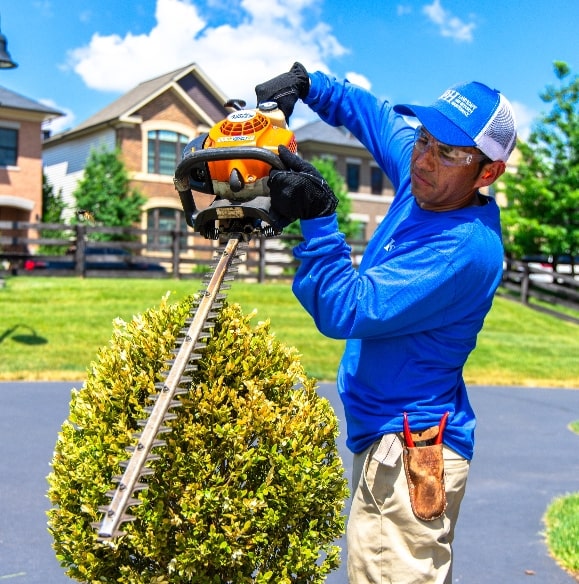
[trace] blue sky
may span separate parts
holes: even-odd
[[[568,62],[574,72],[579,72],[579,1],[573,0],[285,0],[18,0],[0,0],[0,27],[8,42],[8,50],[19,68],[0,71],[0,85],[62,111],[66,116],[54,123],[53,132],[75,126],[142,81],[195,62],[228,97],[242,97],[254,106],[254,85],[288,69],[298,59],[310,70],[323,70],[365,86],[381,98],[397,103],[430,103],[449,86],[458,82],[477,79],[499,89],[513,102],[523,137],[537,116],[548,109],[539,96],[547,84],[555,83],[552,64],[556,59]],[[309,111],[298,107],[291,123],[296,127],[308,119]]]

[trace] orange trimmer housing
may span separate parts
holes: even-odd
[[[265,149],[277,154],[279,145],[283,145],[295,153],[297,149],[294,133],[287,128],[283,114],[277,109],[266,109],[269,104],[261,104],[261,108],[235,111],[228,115],[226,119],[211,127],[202,149],[222,148],[255,147]],[[213,191],[215,195],[227,196],[232,192],[239,192],[238,198],[249,198],[258,194],[267,193],[266,184],[271,166],[263,160],[249,159],[227,159],[208,163],[209,174],[213,185]]]
[[[248,233],[258,232],[270,236],[280,234],[279,220],[272,216],[268,184],[271,169],[285,170],[277,149],[282,145],[297,154],[297,143],[293,132],[288,129],[284,115],[274,102],[261,103],[256,109],[242,109],[244,102],[229,102],[226,106],[237,108],[225,118],[212,127],[208,133],[193,139],[185,148],[182,160],[176,168],[174,182],[184,210],[187,223],[206,237],[216,239],[224,234],[241,231]],[[214,195],[214,200],[206,209],[199,209],[192,192]]]

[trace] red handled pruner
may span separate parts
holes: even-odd
[[[404,430],[403,432],[406,446],[410,448],[414,448],[415,444],[411,433],[407,414],[405,411],[403,415],[404,419]],[[441,444],[444,432],[449,414],[447,411],[442,417],[438,427],[438,433],[435,438],[433,444]]]

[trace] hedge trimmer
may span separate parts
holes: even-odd
[[[107,540],[124,534],[119,528],[121,524],[136,519],[127,513],[128,508],[142,502],[134,495],[148,486],[141,478],[153,473],[146,463],[159,457],[151,451],[166,444],[158,436],[172,429],[164,423],[177,417],[171,410],[182,405],[176,397],[188,391],[200,352],[221,306],[225,281],[233,279],[234,265],[239,263],[240,243],[246,244],[254,234],[272,237],[282,233],[270,211],[270,200],[267,182],[271,168],[284,169],[277,153],[278,145],[283,144],[293,152],[297,150],[294,134],[286,126],[284,117],[274,102],[261,103],[257,110],[243,109],[245,102],[231,101],[226,106],[235,110],[205,134],[189,143],[175,172],[174,182],[185,213],[187,224],[206,238],[218,240],[225,244],[218,256],[217,262],[182,334],[164,380],[156,385],[155,404],[147,409],[149,416],[138,424],[144,429],[135,436],[137,444],[126,449],[132,453],[130,458],[120,465],[126,469],[123,474],[112,479],[118,484],[115,489],[106,494],[111,497],[110,505],[99,508],[104,514],[102,522],[94,524],[100,539]],[[198,209],[192,191],[214,196],[212,203],[204,209]]]

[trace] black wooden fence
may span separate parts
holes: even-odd
[[[176,231],[92,226],[83,223],[75,225],[0,221],[0,275],[39,276],[122,277],[171,277],[180,279],[201,277],[211,269],[219,243],[191,232],[185,233]],[[260,281],[291,277],[296,267],[291,250],[298,238],[284,235],[278,238],[253,237],[244,249],[243,260],[239,267],[239,278]]]
[[[0,276],[12,275],[25,276],[33,275],[95,277],[160,277],[184,279],[201,277],[211,269],[218,243],[195,234],[168,230],[98,227],[83,223],[76,225],[0,221]],[[578,322],[576,318],[561,313],[561,307],[579,311],[579,275],[575,275],[576,265],[561,274],[561,265],[544,268],[520,261],[506,261],[502,291],[528,305],[532,299],[540,301],[542,309]],[[291,249],[299,239],[285,234],[277,238],[254,237],[247,245],[237,278],[261,282],[292,277],[296,266]],[[354,263],[360,258],[367,242],[351,241]]]
[[[502,285],[502,291],[526,305],[532,305],[536,309],[579,324],[579,318],[576,313],[579,309],[579,275],[578,266],[571,264],[544,264],[539,266],[530,261],[507,260],[505,264]]]

